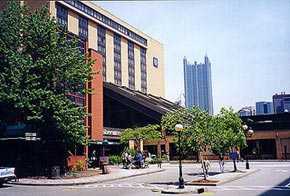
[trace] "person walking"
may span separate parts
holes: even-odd
[[[224,171],[224,157],[222,153],[220,153],[219,156],[219,164],[221,173],[225,172]]]

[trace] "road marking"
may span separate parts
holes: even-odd
[[[286,191],[290,191],[290,189],[289,188],[285,188],[285,186],[274,186],[276,187],[268,186],[220,186],[222,187],[217,187],[209,188],[210,190],[221,191],[248,191],[265,190],[269,190]]]
[[[176,186],[172,185],[162,185],[158,184],[140,183],[131,183],[133,184],[127,183],[118,183],[114,184],[94,184],[78,186],[73,186],[68,188],[67,190],[78,189],[89,189],[106,188],[111,189],[109,188],[114,188],[127,189],[125,188],[136,189],[159,190],[163,188],[167,188],[170,187],[174,188]],[[212,187],[208,188],[209,192],[214,191],[262,191],[266,190],[285,191],[290,191],[290,183],[285,186],[234,186],[222,186]],[[193,189],[197,187],[192,187]]]
[[[279,172],[286,173],[288,172],[288,170],[278,169],[276,170],[275,171],[275,172]]]

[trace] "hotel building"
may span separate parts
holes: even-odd
[[[91,1],[82,1],[66,0],[64,1],[25,1],[27,5],[34,8],[42,6],[45,4],[48,5],[51,16],[56,18],[56,20],[67,28],[69,32],[78,35],[87,42],[87,48],[91,48],[101,53],[103,57],[102,72],[104,82],[110,82],[120,86],[125,86],[131,89],[158,96],[164,97],[164,68],[163,45],[159,42],[98,6],[97,4]]]
[[[72,94],[70,98],[79,105],[86,104],[87,112],[91,114],[86,120],[86,125],[88,128],[87,134],[92,145],[98,145],[104,141],[107,129],[106,124],[114,126],[114,128],[118,128],[123,118],[128,121],[121,128],[123,129],[129,126],[136,126],[136,121],[142,121],[138,125],[143,125],[151,121],[155,123],[146,113],[143,119],[141,113],[148,110],[151,115],[156,115],[146,105],[136,109],[136,103],[140,101],[135,99],[134,106],[129,107],[127,103],[129,99],[122,96],[124,100],[122,111],[126,110],[127,113],[119,114],[120,98],[115,100],[116,95],[111,99],[113,92],[110,88],[113,84],[114,88],[120,88],[127,92],[137,93],[138,96],[155,97],[154,105],[158,101],[163,102],[163,97],[165,96],[164,75],[165,64],[164,63],[163,44],[147,35],[114,15],[98,6],[96,2],[90,1],[66,0],[62,1],[34,0],[18,1],[33,10],[46,6],[50,14],[62,27],[67,29],[70,35],[77,37],[79,41],[80,50],[84,53],[88,53],[95,61],[92,69],[96,73],[93,80],[87,84],[89,88],[93,88],[93,93],[85,96]],[[0,9],[5,9],[7,1],[0,1]],[[113,124],[115,119],[120,119],[117,123]],[[161,120],[158,114],[157,120]],[[87,148],[85,155],[88,156]],[[134,116],[139,119],[133,119]],[[129,114],[130,118],[126,118]]]

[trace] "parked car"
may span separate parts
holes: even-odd
[[[5,183],[12,180],[16,180],[15,169],[15,168],[0,167],[0,186],[1,186]]]

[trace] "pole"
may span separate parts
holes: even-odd
[[[179,188],[182,189],[184,188],[184,181],[182,175],[182,170],[181,155],[181,134],[179,130],[178,136],[179,150]]]
[[[247,151],[249,151],[247,146],[246,155],[246,169],[250,169],[249,165],[248,156],[249,152]]]
[[[102,152],[102,156],[105,156],[105,149],[104,144],[103,142]]]

